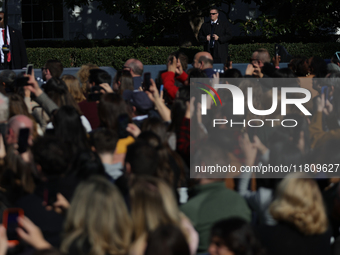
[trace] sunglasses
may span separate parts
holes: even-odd
[[[131,67],[124,66],[123,65],[122,70],[126,70],[130,71],[131,69]]]
[[[210,15],[216,15],[218,13],[210,13]]]

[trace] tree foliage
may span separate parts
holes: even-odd
[[[259,7],[260,15],[255,19],[249,19],[242,23],[242,28],[248,35],[252,34],[256,31],[258,31],[268,38],[281,35],[290,36],[298,35],[301,36],[321,36],[326,34],[333,33],[340,24],[339,10],[340,2],[335,0],[326,0],[322,1],[316,0],[285,0],[281,1],[261,0],[253,0]],[[250,0],[243,0],[246,2],[250,3]]]
[[[160,0],[156,1],[144,0],[98,0],[99,4],[99,8],[109,14],[114,14],[119,13],[124,20],[128,22],[128,25],[132,32],[132,36],[138,40],[145,40],[145,39],[154,41],[163,36],[179,35],[179,39],[187,40],[192,42],[198,32],[198,30],[203,21],[203,17],[208,16],[210,6],[221,6],[222,3],[233,4],[236,0],[218,0],[214,2],[210,2],[205,0]],[[69,7],[85,5],[89,4],[91,0],[65,0],[66,6]]]
[[[99,9],[103,10],[108,14],[120,14],[122,19],[126,20],[132,33],[132,37],[139,41],[154,41],[165,36],[178,36],[180,46],[189,41],[191,45],[197,44],[196,36],[203,21],[203,17],[208,16],[208,11],[211,6],[216,6],[218,7],[224,4],[230,5],[228,9],[225,13],[229,19],[230,6],[234,4],[236,0],[217,0],[214,2],[203,0],[160,0],[156,1],[144,0],[96,0],[99,4]],[[284,0],[280,1],[264,0],[253,0],[259,8],[260,14],[257,18],[252,18],[241,20],[229,20],[234,24],[239,23],[246,35],[252,35],[257,31],[268,38],[276,36],[292,36],[296,35],[309,36],[322,35],[334,31],[339,25],[339,13],[340,1],[334,0]],[[63,0],[67,7],[71,8],[75,6],[89,5],[92,0]],[[251,0],[240,0],[250,4]]]

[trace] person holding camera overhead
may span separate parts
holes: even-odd
[[[223,22],[218,19],[219,15],[219,12],[216,6],[210,9],[210,21],[203,23],[201,27],[198,35],[198,39],[200,43],[204,44],[204,50],[210,53],[213,57],[215,63],[225,63],[227,59],[228,53],[228,42],[232,37],[227,23]]]

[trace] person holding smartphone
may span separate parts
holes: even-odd
[[[102,94],[107,93],[112,93],[113,91],[110,86],[112,81],[112,77],[104,70],[100,69],[92,69],[88,72],[90,73],[89,78],[89,86],[90,84],[89,90],[87,94],[87,100],[81,101],[83,102],[78,103],[80,109],[84,116],[87,118],[91,125],[92,129],[99,128],[100,122],[98,115],[98,104]]]
[[[28,218],[24,216],[20,216],[17,220],[21,227],[17,229],[18,236],[27,243],[31,246],[37,250],[42,250],[51,249],[53,248],[50,243],[49,243],[45,240],[39,227],[38,227]],[[14,246],[9,243],[8,237],[6,233],[6,229],[4,225],[0,223],[0,255],[6,255],[8,250],[12,248]]]

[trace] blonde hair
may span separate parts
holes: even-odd
[[[75,76],[66,74],[62,76],[62,79],[65,83],[68,89],[68,90],[77,103],[81,102],[86,99],[80,87],[80,85],[79,81]]]
[[[7,121],[9,118],[9,100],[6,96],[1,93],[0,94],[0,123],[3,122]]]
[[[64,237],[61,246],[61,252],[68,254],[70,247],[74,244],[81,252],[86,245],[86,243],[90,243],[90,247],[89,255],[122,254],[126,254],[128,250],[131,240],[131,230],[132,232],[131,221],[125,203],[118,189],[111,183],[102,177],[96,176],[78,185],[69,210],[67,214],[64,232]]]
[[[87,91],[87,88],[88,80],[90,73],[88,72],[92,69],[99,69],[99,67],[95,64],[89,63],[81,66],[81,67],[77,73],[77,77],[79,78],[81,84],[81,88],[84,93],[88,92]]]
[[[321,193],[314,179],[306,178],[306,174],[294,173],[289,175],[281,181],[277,189],[277,197],[270,206],[270,212],[274,219],[291,223],[301,232],[306,235],[323,234],[327,229],[328,225],[327,218],[323,202]]]
[[[181,214],[178,208],[172,189],[163,180],[156,178],[143,176],[145,177],[135,177],[132,181],[130,193],[131,199],[131,215],[133,223],[134,233],[134,238],[137,239],[147,232],[155,230],[159,225],[172,224],[181,228]]]

